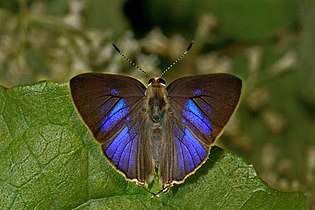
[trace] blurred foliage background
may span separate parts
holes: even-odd
[[[40,80],[49,80],[66,82],[74,75],[89,71],[127,74],[147,82],[144,74],[132,68],[112,47],[113,41],[131,59],[152,75],[158,75],[184,51],[192,39],[195,43],[189,54],[164,76],[167,81],[185,75],[224,72],[232,73],[242,78],[244,87],[240,107],[227,127],[225,133],[218,143],[221,147],[238,154],[254,165],[260,177],[273,187],[282,191],[304,191],[308,194],[310,210],[315,208],[315,74],[315,0],[238,0],[213,0],[205,1],[183,0],[153,0],[149,1],[139,0],[53,0],[14,0],[8,1],[0,0],[0,83],[6,87],[33,83]]]

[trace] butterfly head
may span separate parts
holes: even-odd
[[[153,87],[157,87],[157,88],[161,87],[165,87],[166,85],[166,84],[165,80],[160,77],[153,77],[155,78],[151,78],[148,82],[148,86]]]

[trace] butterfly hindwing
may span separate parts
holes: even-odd
[[[165,148],[174,148],[170,151],[165,149],[167,154],[171,153],[171,157],[163,159],[160,168],[161,174],[161,178],[166,186],[170,186],[174,183],[180,183],[190,174],[194,172],[200,165],[204,163],[208,155],[210,148],[221,132],[236,108],[241,94],[241,80],[234,76],[227,74],[211,74],[207,75],[184,77],[176,80],[167,87],[169,104],[171,108],[167,115],[168,120],[167,124],[172,125],[168,133]],[[171,169],[165,169],[166,166],[171,166]]]
[[[148,143],[146,133],[141,132],[145,120],[143,115],[140,111],[143,104],[144,93],[146,89],[142,83],[132,78],[126,76],[105,74],[89,73],[79,75],[71,79],[70,86],[72,97],[78,111],[82,118],[93,134],[96,140],[100,143],[104,154],[117,169],[121,172],[129,179],[144,183],[153,173],[153,167],[152,158],[149,153],[150,149]]]

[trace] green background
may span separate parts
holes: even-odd
[[[191,40],[195,40],[193,47],[185,57],[164,76],[167,82],[184,75],[220,72],[232,73],[242,78],[243,86],[242,100],[239,108],[217,144],[229,152],[244,159],[254,167],[259,177],[275,189],[287,192],[301,191],[307,193],[309,209],[315,209],[315,87],[314,83],[315,77],[315,0],[238,0],[213,0],[209,1],[177,0],[172,1],[160,0],[145,1],[99,0],[66,1],[62,0],[48,1],[20,0],[18,1],[0,1],[0,84],[6,88],[28,84],[26,89],[21,90],[11,96],[3,90],[1,117],[1,145],[0,156],[2,168],[8,170],[14,162],[6,163],[8,157],[17,155],[16,159],[23,162],[22,147],[26,140],[35,141],[32,137],[35,133],[48,141],[63,133],[57,125],[68,126],[67,115],[56,124],[49,121],[46,128],[52,137],[42,137],[45,131],[29,130],[24,127],[36,128],[48,119],[38,110],[46,107],[54,121],[61,114],[47,102],[50,96],[55,98],[50,102],[66,108],[72,116],[76,116],[71,104],[65,105],[65,101],[70,100],[66,84],[73,75],[89,71],[119,73],[133,76],[147,83],[146,78],[142,73],[132,68],[111,46],[113,42],[131,59],[152,75],[158,75],[184,51]],[[63,153],[55,150],[56,145],[52,145],[37,154],[32,148],[35,157],[47,156],[42,164],[38,158],[40,168],[54,160],[54,152]],[[7,193],[20,194],[7,187],[7,172],[0,172],[1,189],[0,198],[7,199]],[[42,80],[48,80],[65,83],[55,84],[55,88],[40,95],[41,91],[35,83]],[[31,121],[24,124],[13,123],[18,115],[27,116],[29,109]],[[4,108],[13,103],[21,103],[18,107]],[[23,185],[28,180],[27,176],[15,186]],[[28,103],[16,102],[23,95]],[[83,126],[80,132],[90,136]],[[75,204],[62,207],[74,209]],[[63,159],[68,162],[73,156]],[[61,99],[53,94],[61,94]],[[74,155],[74,165],[78,159]],[[79,150],[68,149],[74,153]],[[16,131],[20,135],[12,136]],[[77,118],[76,123],[81,124]]]

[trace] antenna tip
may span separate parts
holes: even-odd
[[[120,53],[120,51],[118,47],[113,43],[112,44],[115,50],[119,53]]]
[[[191,41],[191,42],[188,47],[186,51],[189,51],[191,48],[194,42],[195,41]]]

